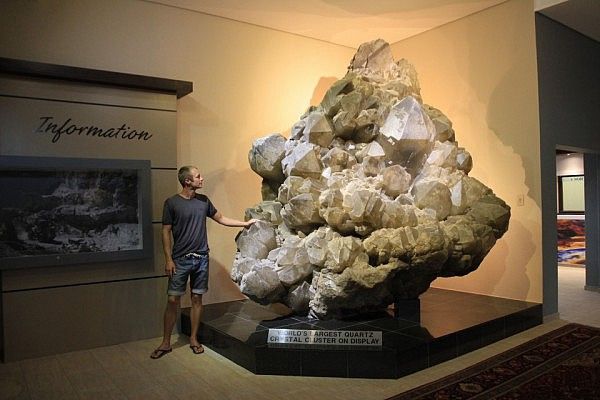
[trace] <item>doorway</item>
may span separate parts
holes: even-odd
[[[594,252],[594,241],[598,236],[598,200],[597,196],[598,164],[598,155],[574,151],[557,149],[556,154],[556,179],[557,197],[556,201],[557,219],[557,237],[556,262],[558,270],[558,311],[561,318],[569,321],[600,326],[600,294],[594,275],[599,268],[597,256]]]

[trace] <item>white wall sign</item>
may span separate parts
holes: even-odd
[[[290,329],[270,329],[267,340],[268,346],[279,347],[288,347],[307,348],[327,346],[364,347],[377,347],[380,351],[382,344],[382,331],[350,331],[328,330],[312,330]]]

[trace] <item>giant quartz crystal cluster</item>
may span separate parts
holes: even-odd
[[[239,249],[230,274],[245,295],[261,303],[283,302],[297,312],[320,318],[333,318],[386,307],[398,299],[415,299],[438,277],[462,276],[476,269],[495,243],[507,231],[511,208],[482,183],[468,175],[472,165],[471,155],[457,143],[451,121],[439,110],[422,102],[416,71],[406,60],[394,61],[389,45],[382,39],[361,45],[351,62],[346,76],[331,86],[319,106],[310,108],[293,127],[289,140],[278,133],[257,139],[249,153],[250,167],[263,178],[262,202],[247,210],[246,217],[262,219],[236,238]]]

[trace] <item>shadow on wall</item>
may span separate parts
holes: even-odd
[[[519,70],[516,66],[512,66],[504,75],[491,94],[488,104],[487,123],[491,130],[498,133],[496,137],[504,144],[512,149],[520,158],[523,166],[525,195],[534,202],[541,210],[540,179],[537,173],[539,162],[539,127],[536,123],[528,124],[523,122],[519,115],[528,114],[537,121],[538,109],[537,95],[534,99],[528,92],[528,87],[534,86]]]
[[[541,248],[541,206],[540,159],[540,140],[536,61],[535,54],[535,33],[532,15],[523,18],[529,18],[531,23],[517,21],[502,31],[505,36],[502,42],[505,48],[499,50],[504,56],[497,67],[490,65],[490,70],[499,73],[496,77],[488,82],[489,87],[474,85],[474,91],[480,101],[486,105],[485,122],[492,134],[489,145],[495,154],[496,160],[505,172],[503,178],[504,182],[499,186],[505,194],[504,200],[511,205],[513,215],[507,234],[500,243],[498,258],[494,257],[487,261],[498,262],[501,258],[506,264],[504,276],[497,276],[498,282],[491,290],[498,288],[512,298],[542,301]],[[515,4],[515,7],[526,8],[529,4]],[[470,71],[476,76],[482,72]]]
[[[453,37],[462,37],[466,40],[454,40],[451,45],[456,55],[465,55],[453,57],[455,70],[462,79],[450,86],[455,90],[464,90],[465,102],[457,110],[457,138],[473,155],[474,168],[470,175],[479,179],[511,206],[512,215],[508,232],[496,244],[479,269],[462,282],[457,278],[453,280],[452,287],[507,297],[541,302],[541,197],[539,157],[539,128],[534,24],[530,1],[505,3],[449,28]],[[496,24],[499,20],[510,21],[501,28]]]
[[[539,128],[535,34],[535,29],[531,1],[524,1],[491,8],[483,17],[487,20],[474,19],[472,24],[467,24],[465,40],[465,44],[455,44],[455,46],[464,46],[467,53],[465,64],[470,90],[485,108],[485,125],[501,143],[508,147],[503,154],[510,163],[502,163],[506,166],[521,166],[524,173],[523,186],[515,186],[512,192],[515,198],[504,198],[512,207],[518,193],[523,194],[536,203],[541,210],[541,194],[539,170]],[[513,21],[502,25],[501,37],[497,37],[498,28],[482,29],[481,23],[499,21]],[[493,155],[499,147],[495,142],[489,142],[490,151]],[[511,157],[507,150],[519,156],[518,160]],[[469,38],[479,37],[477,42]],[[467,60],[478,60],[471,63]]]
[[[490,290],[494,291],[499,286],[503,283],[510,285],[510,292],[509,297],[517,299],[526,299],[529,297],[531,288],[531,280],[526,267],[534,257],[537,251],[537,247],[533,239],[531,232],[531,228],[525,225],[519,220],[511,221],[506,241],[501,239],[498,243],[494,256],[488,261],[496,263],[502,262],[505,265],[504,272],[495,277],[490,282]]]

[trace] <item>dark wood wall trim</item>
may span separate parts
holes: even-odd
[[[42,78],[59,79],[64,80],[131,88],[135,89],[174,93],[180,98],[192,92],[193,88],[193,82],[147,76],[93,69],[61,65],[6,58],[0,57],[0,72]]]

